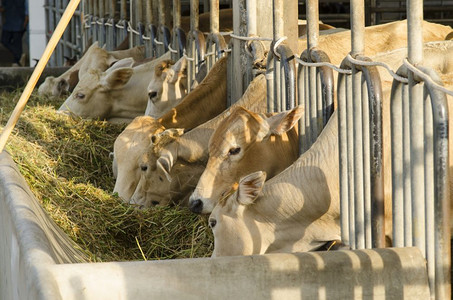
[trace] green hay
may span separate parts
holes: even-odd
[[[12,156],[36,197],[51,217],[88,255],[93,262],[108,261],[147,260],[202,257],[211,255],[213,247],[213,238],[205,218],[193,214],[185,208],[173,207],[162,207],[143,210],[137,210],[123,203],[117,196],[112,194],[114,182],[109,155],[113,148],[113,142],[126,125],[116,125],[101,121],[89,121],[71,118],[55,114],[62,100],[54,101],[33,94],[9,140],[6,148]],[[20,95],[21,90],[11,93],[0,93],[0,124],[5,125]]]

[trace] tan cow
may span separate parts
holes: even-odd
[[[178,104],[187,95],[187,77],[186,60],[184,56],[175,63],[172,61],[165,61],[155,69],[155,74],[148,86],[148,103],[145,111],[145,115],[158,119],[165,113]]]
[[[373,56],[379,53],[389,51],[407,46],[407,20],[402,20],[379,25],[370,26],[365,28],[364,37],[364,45],[365,49],[364,54],[367,56]],[[351,50],[351,30],[347,30],[327,35],[320,35],[318,41],[318,48],[322,50],[328,54],[331,62],[338,66]],[[444,40],[445,38],[453,29],[449,26],[423,21],[423,42]],[[307,48],[307,39],[298,39],[300,53]]]
[[[151,117],[147,116],[141,116],[134,119],[122,132],[116,139],[114,143],[113,172],[116,179],[114,190],[121,199],[130,199],[131,196],[136,188],[137,183],[141,173],[137,167],[137,155],[134,164],[133,153],[144,153],[150,143],[145,143],[142,141],[149,141],[152,134],[161,132],[165,129]]]
[[[194,193],[190,196],[189,207],[194,213],[210,213],[219,199],[224,195],[239,178],[253,171],[262,170],[268,173],[270,178],[279,173],[294,162],[299,157],[299,142],[296,124],[302,115],[304,109],[300,106],[292,110],[276,114],[268,117],[254,113],[242,107],[238,107],[232,111],[231,115],[218,125],[209,143],[209,158],[205,170],[201,176]],[[263,157],[267,158],[263,164]]]
[[[45,95],[53,97],[60,97],[65,93],[73,90],[81,77],[90,69],[94,69],[103,71],[119,60],[124,58],[131,57],[136,61],[143,60],[145,55],[144,46],[140,46],[125,50],[115,51],[108,51],[98,46],[98,41],[91,45],[80,59],[69,69],[61,75],[57,77],[50,76],[46,77],[45,81],[38,87],[38,95]]]
[[[340,234],[339,219],[340,214],[339,203],[339,181],[338,126],[337,111],[332,117],[314,145],[287,169],[265,183],[265,173],[256,172],[243,177],[231,192],[219,201],[211,214],[209,222],[214,231],[215,245],[213,256],[240,255],[275,252],[309,251],[317,248],[327,241],[339,239]],[[384,143],[384,194],[386,205],[386,234],[391,237],[391,194],[390,133],[389,100],[390,86],[386,70],[380,70],[383,78],[384,101],[383,105]],[[426,44],[424,50],[425,66],[431,67],[440,73],[444,83],[450,90],[453,86],[453,43],[447,42]],[[377,56],[382,62],[399,65],[408,50],[397,50]],[[450,147],[450,156],[449,169],[452,170],[452,147]],[[452,114],[452,105],[448,105],[449,114]],[[450,191],[453,186],[452,180],[450,176]],[[451,128],[452,122],[450,117],[449,125]]]
[[[140,158],[138,165],[141,175],[137,188],[131,199],[130,203],[141,207],[147,207],[155,205],[165,205],[169,203],[179,203],[187,206],[188,199],[205,167],[208,156],[208,142],[215,128],[239,106],[244,106],[254,111],[265,112],[267,107],[266,100],[266,81],[263,75],[258,75],[250,84],[241,99],[228,109],[216,117],[200,125],[194,129],[182,135],[182,129],[169,129],[157,134],[153,135],[151,139],[152,143],[148,150]]]
[[[144,114],[146,108],[148,96],[147,93],[147,86],[155,74],[155,67],[162,62],[170,58],[170,51],[165,54],[149,62],[133,67],[133,60],[130,58],[119,61],[107,70],[103,72],[99,70],[90,70],[81,79],[71,94],[61,106],[58,111],[65,113],[91,119],[100,119],[115,122],[129,122],[134,118]]]
[[[218,143],[216,148],[210,146],[210,157],[205,171],[201,177],[194,194],[190,197],[189,206],[194,212],[208,213],[212,210],[218,199],[238,181],[240,177],[260,169],[267,172],[268,178],[270,178],[276,174],[275,170],[281,170],[289,165],[289,161],[274,160],[267,156],[263,160],[263,150],[257,146],[249,148],[249,155],[256,159],[251,162],[247,159],[237,161],[234,167],[226,167],[228,163],[226,153],[234,148],[240,136],[250,136],[250,132],[258,132],[262,130],[267,130],[268,124],[261,120],[255,123],[255,127],[243,127],[234,125],[229,131],[228,128],[219,128],[218,140],[213,138],[213,143]],[[336,64],[340,63],[342,59],[336,57],[343,52],[344,58],[350,45],[350,31],[333,34],[326,36],[320,37],[320,47],[326,50]],[[395,37],[393,33],[388,30],[397,29],[401,30],[406,29],[406,22],[399,21],[388,24],[370,27],[366,28],[366,33],[376,38],[381,35],[383,40],[386,40],[386,44],[377,43],[377,46],[367,48],[369,53],[375,53],[381,46],[383,50],[392,49],[392,45],[396,46],[402,43],[401,40],[393,41],[389,37]],[[451,30],[451,27],[425,22],[424,25],[425,39],[430,40],[443,37],[445,33]],[[291,157],[293,152],[286,152],[280,151],[280,158]],[[343,45],[338,49],[328,48],[330,42],[335,45]],[[256,143],[252,138],[249,143]],[[405,36],[400,39],[407,41]],[[431,32],[439,28],[438,32]],[[399,67],[394,64],[394,68]],[[219,132],[223,129],[223,133]]]
[[[205,79],[193,90],[175,107],[154,122],[157,122],[156,128],[173,128],[178,127],[188,129],[192,129],[216,116],[226,109],[226,100],[227,96],[226,81],[227,59],[222,57],[213,67],[209,72]],[[141,138],[137,141],[134,137],[134,131],[129,131],[121,136],[123,137],[115,141],[113,154],[114,160],[114,165],[118,165],[118,178],[127,178],[130,182],[124,183],[117,179],[115,184],[114,191],[122,197],[125,202],[129,202],[133,192],[140,178],[139,176],[135,176],[135,169],[138,170],[138,160],[144,152],[137,151],[133,148],[130,148],[130,144],[143,143],[146,148],[149,144],[149,138],[145,140]],[[123,155],[129,159],[121,162],[116,162],[116,156]],[[150,130],[146,134],[150,136],[156,132]],[[125,186],[133,186],[133,190],[124,189]],[[128,166],[122,166],[124,162]],[[137,119],[137,124],[141,121]],[[126,170],[134,170],[130,172]]]
[[[214,250],[212,256],[249,255],[276,252],[295,252],[315,250],[327,242],[340,239],[339,214],[338,150],[337,125],[337,113],[333,114],[327,125],[313,146],[306,152],[292,165],[281,173],[264,183],[266,176],[264,172],[259,171],[241,178],[236,191],[225,195],[215,207],[209,218],[209,222],[214,234]]]

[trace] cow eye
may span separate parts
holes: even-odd
[[[209,218],[209,226],[213,229],[215,226],[217,222],[216,219],[212,218]]]
[[[231,148],[228,153],[230,155],[236,155],[240,152],[241,148],[239,147],[235,147],[237,148]]]
[[[141,165],[140,167],[142,171],[145,171],[143,172],[147,171],[148,168],[147,165]]]
[[[157,92],[155,91],[150,91],[148,94],[149,98],[151,99],[157,96]]]
[[[157,201],[151,201],[151,204],[154,206],[158,205],[160,203]]]
[[[79,99],[80,100],[84,99],[85,98],[85,94],[84,94],[80,92],[79,92],[75,94],[75,98]]]

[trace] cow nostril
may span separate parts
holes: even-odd
[[[189,209],[193,212],[199,214],[202,212],[203,204],[203,202],[199,199],[197,199],[189,203]]]
[[[150,99],[156,97],[157,96],[157,92],[153,91],[152,91],[148,93],[148,95]]]
[[[158,205],[160,203],[157,201],[151,201],[151,204],[154,206]]]

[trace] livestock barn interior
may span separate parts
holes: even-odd
[[[214,298],[297,299],[451,299],[451,226],[449,102],[453,93],[452,1],[399,1],[274,1],[50,0],[45,3],[48,45],[0,136],[1,229],[0,266],[6,279],[0,282],[0,299],[210,299]],[[113,200],[131,209],[125,210],[120,228],[128,218],[150,218],[154,212],[175,208],[196,219],[194,227],[188,229],[192,239],[188,256],[144,261],[91,261],[72,237],[78,225],[62,231],[46,213],[23,179],[23,166],[11,145],[8,152],[3,150],[29,97],[52,101],[60,132],[73,133],[92,125],[82,119],[95,119],[95,130],[113,132],[113,125],[122,133],[97,148],[112,151],[113,164],[104,173],[114,176]],[[66,57],[78,57],[78,62],[53,80],[37,81],[44,68],[62,67]],[[205,228],[213,233],[209,257],[194,248]],[[143,259],[147,260],[146,244],[157,245],[157,237],[134,236]],[[19,131],[38,131],[38,122],[25,110],[26,121]],[[178,221],[176,213],[170,219],[149,221],[163,228]],[[179,100],[158,115],[158,101],[168,101]],[[68,144],[55,151],[62,153],[76,144]],[[90,150],[90,164],[96,162],[95,150]],[[141,58],[154,58],[139,65],[132,64]],[[72,83],[71,68],[76,71],[77,82]],[[132,164],[132,171],[125,174],[124,169]],[[75,161],[76,153],[64,156]],[[123,214],[107,209],[112,216]],[[94,56],[95,51],[104,51],[102,56]]]

